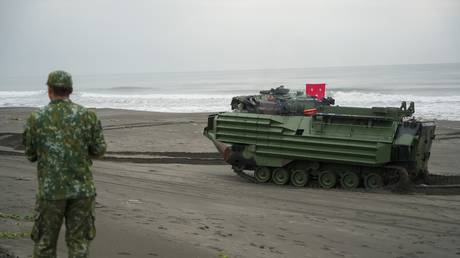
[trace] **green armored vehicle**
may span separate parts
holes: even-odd
[[[434,137],[435,123],[416,120],[412,116],[415,110],[413,101],[408,106],[404,101],[400,107],[378,107],[366,108],[333,106],[333,99],[317,100],[302,93],[290,94],[285,88],[282,92],[261,92],[260,96],[235,97],[232,102],[233,111],[210,115],[204,133],[215,145],[227,163],[231,164],[235,173],[249,180],[260,183],[272,182],[279,185],[290,184],[301,187],[307,185],[318,185],[323,188],[332,188],[339,184],[342,188],[352,189],[364,186],[369,189],[380,188],[384,186],[424,180],[428,173],[427,165],[430,155],[431,144]]]

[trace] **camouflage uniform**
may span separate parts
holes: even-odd
[[[69,257],[88,257],[88,245],[95,235],[94,219],[95,187],[90,169],[92,163],[91,158],[102,156],[107,148],[105,143],[100,122],[95,113],[66,99],[53,100],[46,106],[31,114],[27,121],[23,137],[26,157],[33,162],[37,161],[38,181],[37,201],[34,225],[31,236],[35,243],[34,252],[34,257],[56,257],[56,248],[59,231],[64,218],[66,222],[66,240],[69,252]],[[71,78],[69,74],[62,71],[51,72],[47,84],[55,87],[72,87]]]

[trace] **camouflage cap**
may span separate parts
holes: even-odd
[[[49,86],[67,88],[72,88],[72,79],[71,74],[61,70],[51,72],[48,76],[47,85]]]

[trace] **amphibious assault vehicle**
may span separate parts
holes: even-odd
[[[435,123],[418,120],[412,117],[415,110],[414,103],[402,102],[401,107],[373,107],[367,108],[335,106],[332,97],[319,100],[302,92],[290,93],[288,89],[281,87],[267,91],[261,91],[259,95],[234,97],[231,104],[233,111],[210,115],[204,133],[215,145],[225,161],[231,165],[235,173],[251,181],[259,183],[273,182],[278,185],[291,184],[295,186],[318,185],[323,188],[332,188],[338,185],[349,190],[360,187],[371,189],[411,182],[423,181],[428,173],[428,163],[432,141],[435,136]]]

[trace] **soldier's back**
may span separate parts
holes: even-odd
[[[35,137],[38,166],[39,195],[46,199],[63,199],[87,197],[95,195],[95,189],[90,168],[92,163],[90,155],[97,144],[97,135],[102,133],[102,129],[95,113],[67,99],[65,100],[55,100],[34,114]],[[103,143],[105,149],[105,143]]]

